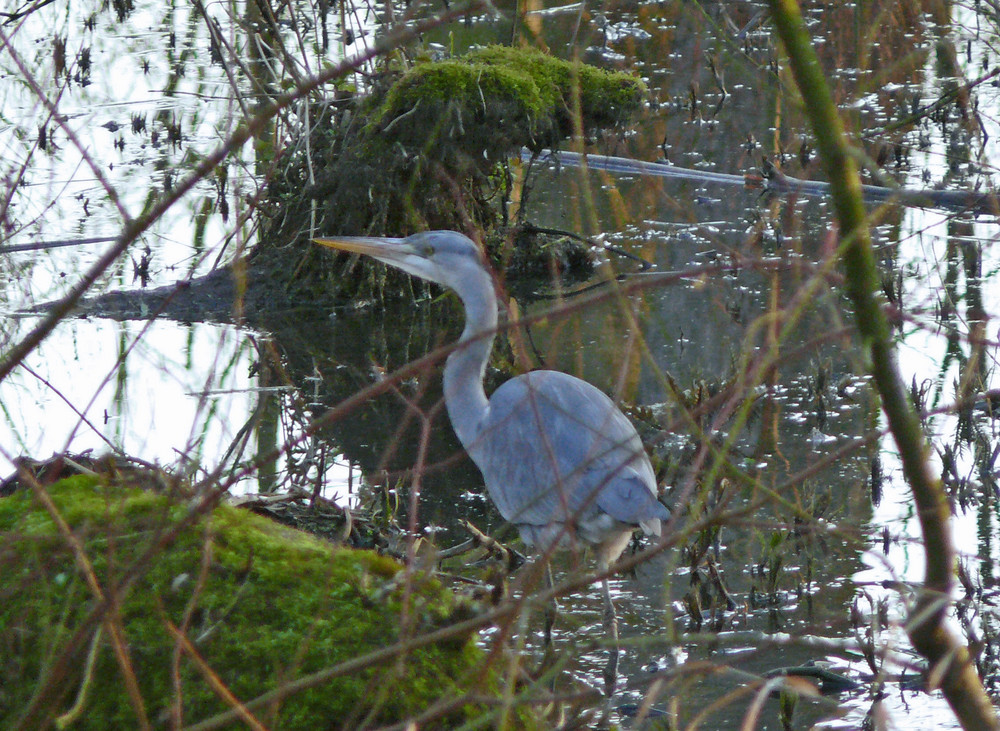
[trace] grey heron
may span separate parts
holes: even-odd
[[[498,308],[492,277],[480,249],[468,237],[454,231],[429,231],[402,238],[372,237],[317,238],[316,244],[365,255],[455,291],[465,307],[465,327],[454,351],[448,356],[443,374],[445,403],[453,428],[464,448],[481,471],[489,497],[505,519],[517,527],[525,543],[541,551],[579,542],[594,546],[599,569],[603,572],[620,556],[637,527],[656,537],[670,513],[658,499],[654,470],[633,425],[604,392],[574,376],[550,370],[536,370],[506,381],[488,399],[482,381],[497,330]],[[604,674],[611,694],[617,663],[617,623],[606,575],[602,583],[605,605],[605,625],[615,641],[614,662]]]

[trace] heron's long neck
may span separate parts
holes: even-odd
[[[478,271],[464,282],[457,292],[464,305],[466,314],[466,325],[455,351],[448,357],[444,370],[444,392],[447,410],[455,432],[464,446],[469,449],[479,435],[482,422],[488,410],[488,402],[483,385],[484,370],[494,343],[497,320],[497,304],[491,279],[486,272]]]

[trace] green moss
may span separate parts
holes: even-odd
[[[568,114],[573,105],[571,101],[575,92],[579,92],[582,122],[585,130],[607,127],[622,123],[639,110],[647,88],[641,79],[626,73],[609,71],[594,66],[557,59],[534,49],[524,49],[501,46],[489,46],[470,53],[466,58],[475,63],[490,64],[521,71],[538,83],[544,96],[544,109]]]
[[[391,89],[374,121],[374,128],[393,141],[426,153],[459,150],[472,158],[495,159],[514,153],[521,147],[541,148],[571,134],[578,95],[581,127],[587,131],[620,123],[639,110],[645,87],[642,81],[628,74],[605,70],[552,57],[534,49],[491,46],[471,52],[461,59],[421,63],[402,76]]]
[[[190,618],[186,632],[203,661],[238,699],[247,701],[296,678],[389,645],[401,637],[402,588],[397,581],[398,564],[373,554],[336,547],[244,511],[222,506],[180,534],[129,590],[120,609],[127,646],[148,718],[162,722],[176,699],[173,664],[176,645],[167,628]],[[0,686],[0,728],[12,725],[22,715],[47,668],[64,652],[65,643],[95,603],[51,517],[28,492],[0,500],[0,573],[0,657],[4,658],[5,680]],[[386,724],[415,714],[435,702],[489,689],[474,686],[482,656],[470,637],[414,651],[397,661],[297,693],[276,706],[258,709],[257,715],[269,728],[308,729],[355,724],[367,719]],[[85,550],[101,586],[110,589],[128,566],[185,514],[188,507],[151,492],[109,486],[87,476],[64,480],[47,491]],[[107,636],[99,647],[86,704],[73,729],[135,728],[136,718]],[[183,652],[177,670],[185,724],[196,722],[228,709],[205,681],[204,668]],[[415,633],[447,623],[455,601],[434,579],[416,580],[408,601]],[[83,678],[85,647],[75,657],[76,673],[62,686],[62,696],[50,711],[49,721],[72,705]],[[438,724],[447,728],[483,710],[467,706]]]

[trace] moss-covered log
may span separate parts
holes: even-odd
[[[186,726],[232,708],[227,692],[242,703],[310,674],[450,623],[459,607],[454,597],[430,577],[414,578],[407,593],[397,563],[368,552],[339,548],[242,510],[223,506],[184,530],[154,559],[117,608],[124,645],[115,650],[105,622],[94,626],[89,644],[75,651],[71,676],[61,683],[32,728],[45,727],[69,713],[78,729],[139,728],[140,713],[155,727],[180,714]],[[0,652],[4,665],[4,681],[0,686],[0,728],[14,728],[82,620],[96,605],[95,593],[65,535],[30,491],[0,499]],[[268,729],[309,729],[391,723],[419,714],[436,703],[457,703],[430,725],[449,728],[485,710],[463,699],[468,692],[490,695],[491,674],[480,667],[484,655],[468,635],[411,650],[386,663],[328,680],[252,711]],[[113,592],[127,566],[173,529],[189,507],[186,503],[152,491],[118,486],[89,476],[77,476],[45,488],[60,516],[66,521],[103,592]],[[401,626],[405,592],[409,627]],[[123,650],[131,669],[122,669]]]
[[[485,168],[526,147],[537,151],[573,135],[578,108],[580,127],[584,134],[621,123],[633,115],[642,100],[646,88],[638,77],[557,59],[536,50],[491,46],[471,52],[460,59],[419,64],[396,81],[381,104],[369,129],[379,137],[404,146],[412,154],[437,154],[457,169],[465,167]]]

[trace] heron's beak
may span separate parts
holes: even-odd
[[[440,272],[414,245],[401,238],[379,237],[346,237],[341,237],[312,239],[317,244],[352,253],[370,256],[383,263],[402,270],[410,275],[436,282],[440,282]]]
[[[328,247],[343,251],[371,256],[378,258],[389,256],[395,258],[401,255],[413,253],[410,246],[404,243],[404,239],[387,237],[345,237],[321,238],[315,238],[312,242]]]

